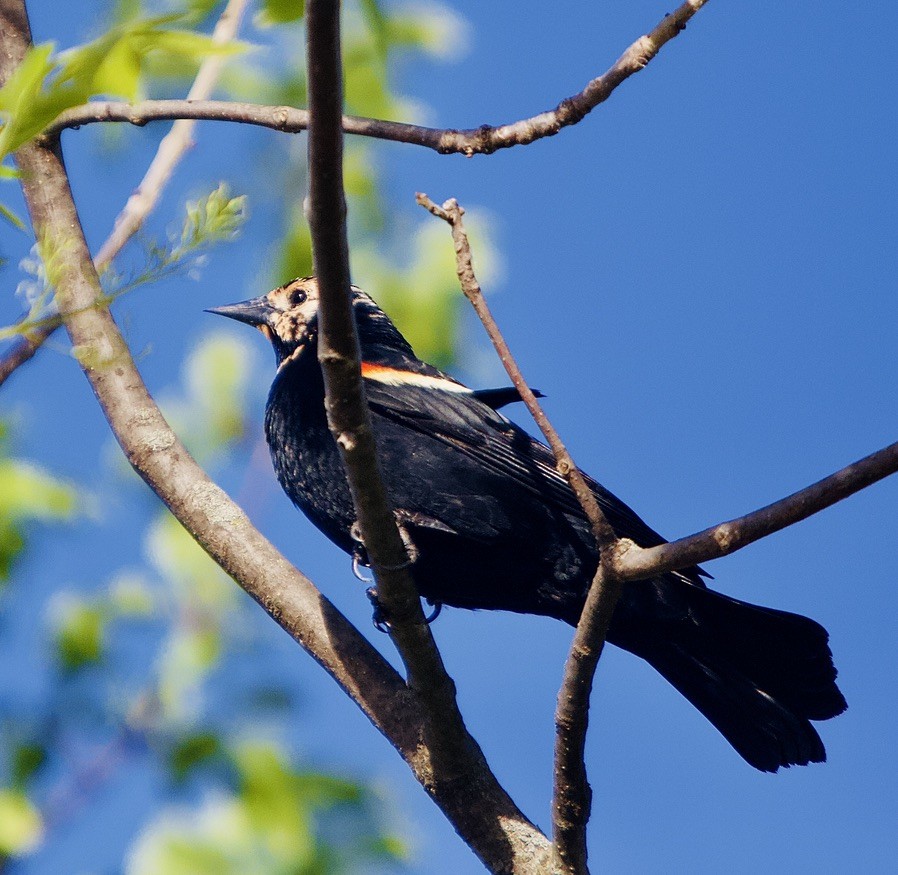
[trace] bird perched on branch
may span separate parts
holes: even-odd
[[[413,547],[412,573],[421,596],[433,604],[547,615],[576,626],[598,563],[598,551],[587,520],[565,479],[556,471],[551,451],[497,411],[519,397],[515,390],[474,391],[419,358],[386,315],[365,292],[353,288],[353,304],[362,355],[362,374],[387,491],[404,535]],[[764,771],[825,760],[825,748],[810,721],[833,718],[847,707],[838,686],[825,628],[803,616],[741,602],[706,588],[700,568],[694,567],[625,585],[608,632],[608,641],[645,659],[705,715],[749,764]],[[353,504],[338,448],[327,426],[322,373],[317,359],[318,291],[314,277],[296,279],[262,297],[210,311],[258,327],[274,347],[278,366],[266,408],[265,429],[278,479],[290,498],[324,534],[349,554],[358,549]],[[648,548],[666,542],[631,509],[594,480],[586,480],[616,533]]]

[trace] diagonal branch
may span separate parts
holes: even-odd
[[[173,433],[150,396],[108,307],[94,306],[103,296],[70,190],[58,142],[41,138],[22,147],[16,154],[24,195],[38,239],[58,257],[57,295],[77,357],[129,462],[211,557],[329,672],[406,760],[415,775],[461,835],[496,872],[537,872],[548,847],[546,839],[520,812],[488,771],[478,774],[478,780],[447,783],[435,780],[432,759],[422,741],[426,723],[420,703],[390,666],[344,617],[255,529],[241,509],[205,475]],[[0,0],[0,84],[21,60],[31,39],[23,0]]]
[[[650,548],[643,548],[630,544],[616,556],[615,569],[623,581],[641,580],[725,556],[773,533],[803,520],[898,471],[898,443],[894,443],[787,497],[746,515],[711,527],[689,537]]]
[[[22,365],[31,359],[42,345],[59,326],[59,322],[54,322],[35,329],[16,339],[13,344],[0,359],[0,386]]]
[[[557,872],[575,875],[587,872],[586,828],[591,812],[591,795],[584,759],[592,683],[613,613],[622,591],[621,581],[613,568],[613,558],[623,547],[557,432],[549,421],[519,368],[487,305],[474,272],[470,246],[462,220],[464,211],[453,198],[439,206],[420,192],[416,197],[418,203],[450,224],[456,255],[457,272],[463,292],[475,308],[511,380],[552,448],[558,471],[566,478],[589,521],[601,556],[601,561],[591,584],[566,662],[556,710],[556,732],[553,807],[553,864]]]
[[[433,128],[363,117],[342,116],[344,133],[416,145],[432,149],[441,154],[491,154],[498,150],[531,143],[577,123],[608,98],[621,83],[647,66],[665,44],[678,35],[707,0],[688,0],[672,13],[666,15],[652,31],[636,40],[604,74],[590,81],[582,91],[561,101],[555,108],[521,120],[496,126],[486,125],[467,130]],[[49,134],[97,122],[122,122],[140,125],[156,120],[183,118],[226,121],[258,125],[286,132],[298,132],[308,128],[308,111],[282,106],[263,106],[249,103],[177,100],[142,101],[133,105],[121,102],[99,101],[70,109],[61,114],[48,130]]]
[[[192,146],[195,121],[179,119],[160,142],[155,155],[141,182],[115,220],[113,230],[102,246],[94,260],[97,271],[102,274],[126,244],[142,226],[147,216],[155,207],[180,160]],[[62,323],[58,317],[38,327],[19,338],[0,360],[0,386],[20,366],[29,360]],[[188,95],[188,100],[203,100],[212,93],[226,59],[223,54],[210,54],[201,63]],[[236,37],[248,0],[229,0],[213,30],[212,39],[215,43],[226,44]]]
[[[416,196],[417,203],[450,225],[456,253],[457,272],[462,290],[481,320],[508,375],[549,444],[555,457],[557,470],[567,479],[591,525],[599,548],[611,547],[617,540],[617,536],[605,516],[577,466],[544,412],[516,362],[490,311],[474,272],[470,246],[463,222],[464,211],[453,198],[438,206],[425,194],[419,192]]]

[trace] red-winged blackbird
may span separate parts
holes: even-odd
[[[398,520],[417,552],[412,569],[420,594],[432,603],[474,609],[498,609],[551,616],[576,625],[599,560],[588,522],[566,481],[556,472],[551,451],[496,411],[519,396],[514,390],[473,391],[419,358],[390,320],[368,295],[354,288],[353,303],[362,354],[362,373],[386,486]],[[611,623],[607,640],[647,660],[709,719],[748,763],[761,770],[825,760],[825,747],[809,721],[833,718],[845,709],[824,627],[803,616],[744,603],[707,589],[700,568],[693,567],[626,586]],[[323,380],[317,357],[318,292],[314,277],[295,280],[262,297],[211,311],[258,327],[272,343],[279,364],[266,407],[265,429],[278,479],[289,497],[333,543],[351,554],[358,545],[353,536],[354,511],[339,452],[326,421]],[[586,478],[615,532],[647,548],[665,540],[600,484]]]

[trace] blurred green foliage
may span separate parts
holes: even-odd
[[[196,808],[164,812],[148,825],[132,850],[125,872],[129,875],[222,875],[316,875],[357,870],[360,863],[399,859],[406,853],[400,840],[379,831],[375,812],[377,800],[356,783],[324,774],[296,770],[276,744],[247,741],[224,751],[213,738],[202,737],[199,748],[227,759],[234,772],[232,789],[209,799]]]
[[[47,471],[32,463],[9,455],[5,436],[8,426],[0,419],[0,588],[8,581],[15,561],[26,547],[27,534],[35,522],[47,522],[70,519],[76,514],[77,499],[74,487],[55,478]]]
[[[386,309],[419,355],[442,367],[450,366],[457,350],[457,328],[464,301],[459,292],[452,247],[447,243],[448,231],[422,211],[409,222],[407,209],[400,209],[384,196],[375,143],[363,138],[348,138],[345,143],[344,178],[347,200],[353,278]],[[414,52],[436,57],[463,55],[467,41],[465,24],[450,9],[432,4],[387,8],[370,0],[347,6],[343,31],[344,82],[347,113],[365,116],[419,122],[427,110],[399,94],[392,85],[388,60]],[[312,274],[311,240],[300,201],[284,203],[284,243],[276,274],[270,278],[272,287],[290,278]],[[276,104],[304,105],[307,97],[301,32],[293,45],[298,63],[281,78],[270,83],[264,100]],[[304,158],[285,148],[277,165],[283,168],[283,178],[272,179],[272,185],[301,192],[306,188]],[[469,217],[477,245],[478,267],[482,281],[487,282],[498,258],[474,210]]]
[[[61,666],[68,671],[74,671],[91,664],[99,662],[104,652],[107,623],[109,618],[103,604],[72,596],[66,600],[65,605],[60,607],[55,633],[55,648]]]
[[[38,847],[58,813],[51,808],[45,817],[29,790],[57,758],[60,740],[78,729],[78,720],[65,705],[88,670],[93,672],[92,709],[119,727],[104,749],[128,749],[136,743],[155,755],[172,780],[172,802],[155,812],[135,839],[123,871],[159,875],[226,873],[336,873],[363,870],[367,861],[400,861],[405,854],[403,841],[384,830],[379,813],[382,802],[360,783],[298,766],[267,728],[262,735],[237,712],[231,719],[210,720],[206,706],[209,687],[227,659],[252,645],[254,607],[167,511],[153,511],[144,538],[145,568],[118,571],[107,585],[87,595],[73,589],[59,590],[49,603],[49,642],[58,668],[59,710],[45,716],[44,727],[0,725],[0,748],[7,760],[0,768],[0,859],[24,855]],[[181,385],[169,392],[165,407],[190,446],[204,459],[224,458],[243,440],[245,395],[255,359],[241,340],[214,333],[201,341],[184,362]],[[155,630],[153,652],[140,686],[129,685],[118,665],[134,659],[113,660],[117,640],[127,642],[136,623]],[[65,487],[65,502],[50,488],[40,503],[9,502],[21,511],[49,506],[69,512],[74,508],[75,489]],[[200,779],[210,790],[197,805],[178,801],[178,788]],[[257,692],[282,713],[291,693],[262,685]],[[71,777],[76,787],[86,778]]]
[[[41,840],[43,829],[42,819],[39,812],[25,793],[19,789],[0,788],[0,866],[6,858],[27,853],[35,848]]]

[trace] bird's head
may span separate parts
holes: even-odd
[[[313,276],[296,279],[262,296],[238,303],[210,309],[206,311],[243,322],[259,329],[272,344],[279,364],[302,349],[314,343],[317,335],[318,291],[317,281]]]
[[[300,355],[305,349],[316,346],[318,332],[319,293],[317,279],[311,276],[296,279],[261,296],[239,303],[210,309],[206,312],[225,316],[258,328],[268,339],[274,348],[279,365]],[[366,293],[352,286],[352,300],[363,356],[372,361],[388,361],[396,358],[416,360],[411,348],[387,316]]]

